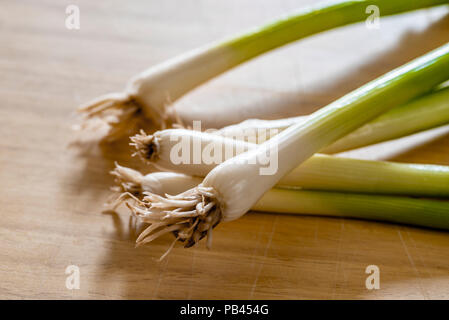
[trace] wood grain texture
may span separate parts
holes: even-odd
[[[103,93],[121,90],[129,77],[147,67],[189,49],[262,22],[315,1],[253,1],[249,0],[215,1],[44,1],[2,1],[0,24],[0,298],[37,299],[47,298],[128,299],[230,299],[365,299],[378,298],[449,299],[449,233],[389,224],[344,219],[250,213],[237,221],[224,224],[216,229],[212,251],[205,250],[204,244],[192,249],[175,248],[166,260],[160,263],[155,262],[172,240],[164,237],[148,247],[134,248],[136,231],[125,209],[116,214],[102,214],[112,181],[108,173],[116,160],[125,165],[140,166],[137,160],[131,159],[127,141],[94,149],[85,155],[68,146],[74,135],[69,126],[75,122],[74,111],[77,105]],[[333,31],[287,46],[244,65],[212,81],[176,103],[176,109],[186,117],[204,120],[208,126],[217,125],[217,120],[233,122],[252,117],[263,104],[266,118],[309,113],[379,75],[446,42],[449,34],[448,9],[439,8],[381,20],[380,30],[369,30],[362,24]],[[349,153],[347,155],[367,158],[387,158],[395,161],[449,164],[449,129],[441,128],[435,131]],[[81,30],[65,29],[65,9],[68,4],[77,4],[81,11]],[[373,264],[379,266],[381,274],[381,290],[365,289],[365,267]],[[80,290],[67,290],[65,268],[72,264],[80,267],[81,285]],[[203,108],[211,108],[218,114],[214,119],[202,119]]]

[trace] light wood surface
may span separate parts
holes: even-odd
[[[0,298],[167,299],[351,299],[404,299],[449,299],[449,233],[390,224],[343,219],[251,213],[236,221],[219,226],[215,231],[212,251],[205,249],[204,244],[192,249],[175,248],[166,260],[160,263],[155,261],[169,245],[171,238],[164,238],[147,247],[134,248],[136,232],[125,209],[115,215],[102,213],[113,180],[108,173],[116,159],[123,165],[139,166],[137,159],[130,159],[127,141],[95,149],[84,155],[68,145],[75,136],[69,127],[77,121],[73,111],[79,104],[104,93],[121,90],[130,76],[150,66],[189,49],[255,25],[316,1],[259,1],[243,0],[221,1],[14,1],[2,0],[0,14]],[[218,114],[206,124],[213,127],[219,120],[236,121],[248,118],[264,105],[267,118],[308,113],[387,71],[444,43],[449,39],[449,18],[447,9],[442,8],[383,19],[379,30],[369,30],[362,24],[337,30],[290,45],[242,66],[207,84],[175,104],[179,112],[192,119],[200,119],[203,108],[213,108]],[[434,132],[358,151],[350,155],[368,158],[387,158],[395,161],[449,164],[449,129],[442,128]],[[70,4],[79,5],[81,15],[81,30],[65,29],[65,7]],[[376,264],[380,269],[380,290],[366,290],[365,267]],[[65,268],[70,265],[79,266],[81,279],[79,290],[67,290]]]

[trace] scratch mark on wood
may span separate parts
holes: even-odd
[[[191,274],[189,285],[188,293],[187,298],[188,300],[191,299],[193,285],[195,281],[196,283],[194,269],[196,253],[196,252],[195,248],[192,253]]]
[[[424,269],[428,274],[431,278],[433,276],[432,269],[428,267],[423,258],[422,255],[418,254],[418,258],[421,263],[424,267]],[[417,249],[417,246],[415,241],[408,229],[406,233],[410,241],[413,245],[414,248]]]
[[[402,236],[402,234],[400,230],[396,230],[398,231],[398,235],[401,241],[402,245],[414,272],[416,274],[420,281],[419,282],[419,286],[421,293],[425,299],[428,299],[428,296],[421,284],[422,279],[419,272],[416,267],[415,263],[412,257],[404,240]]]
[[[262,238],[263,230],[263,226],[262,224],[259,228],[257,236],[257,241],[252,254],[252,258],[251,269],[254,269],[255,267],[256,257],[256,253],[258,250],[258,249],[260,246]]]
[[[255,280],[251,289],[249,299],[252,299],[254,295],[255,290],[257,286],[257,283],[263,267],[265,263],[269,248],[271,247],[273,237],[276,227],[276,225],[278,221],[278,216],[277,214],[274,220],[273,219],[272,229],[270,233],[269,239],[268,239],[266,247],[264,251],[264,255],[260,264],[258,270],[256,274]]]
[[[170,259],[170,255],[169,255],[164,259],[163,263],[164,263],[159,273],[158,279],[157,280],[157,284],[153,294],[153,299],[156,299],[159,292],[159,289],[163,279],[163,277],[165,273],[168,266],[168,263]]]
[[[336,260],[335,274],[334,281],[334,285],[332,293],[332,299],[334,299],[336,294],[337,288],[338,277],[340,269],[341,263],[340,258],[341,252],[342,236],[344,228],[344,219],[341,219],[341,221],[340,226],[341,226],[339,234],[338,244]]]

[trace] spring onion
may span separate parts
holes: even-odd
[[[164,107],[169,100],[174,101],[196,87],[216,76],[240,64],[268,51],[296,40],[334,28],[365,20],[367,18],[366,9],[368,5],[376,5],[384,17],[408,11],[440,5],[447,4],[447,0],[341,0],[318,5],[279,19],[266,25],[229,39],[190,51],[144,71],[130,80],[124,92],[104,95],[86,104],[79,109],[85,116],[85,120],[81,127],[85,129],[100,128],[106,129],[105,140],[113,140],[131,132],[133,126],[141,126],[144,118],[150,119],[157,126],[163,126],[168,117]]]
[[[402,137],[415,133],[434,128],[449,123],[449,87],[445,87],[413,100],[400,106],[396,107],[363,126],[320,151],[323,153],[335,153],[353,149]],[[218,134],[226,137],[235,138],[243,137],[246,141],[257,141],[257,143],[261,143],[290,126],[300,121],[306,121],[307,116],[296,117],[274,120],[266,120],[252,119],[246,120],[238,124],[224,127],[214,132],[214,134]]]
[[[313,190],[385,194],[398,194],[420,196],[449,197],[449,167],[445,166],[397,163],[382,161],[363,160],[316,154],[302,164],[291,171],[278,182],[276,186],[291,187],[298,187]],[[214,168],[222,162],[248,150],[256,148],[257,144],[232,139],[203,132],[181,129],[169,129],[156,132],[152,135],[139,134],[132,138],[137,149],[142,158],[160,170],[168,170],[199,177],[204,177]],[[201,155],[196,160],[195,155]]]
[[[390,109],[405,102],[431,91],[433,87],[449,79],[449,43],[415,60],[386,74],[339,99],[309,116],[306,122],[293,125],[256,148],[231,158],[220,164],[207,174],[201,184],[181,194],[163,197],[153,194],[146,195],[143,201],[129,208],[153,221],[146,234],[152,238],[166,232],[173,232],[179,241],[184,241],[186,247],[194,246],[203,236],[208,236],[207,243],[210,247],[212,229],[221,222],[229,221],[237,219],[249,211],[264,194],[278,183],[281,178],[315,153],[346,135]],[[266,156],[269,155],[269,164],[275,161],[276,165],[274,172],[266,172]]]
[[[357,148],[389,140],[398,138],[425,130],[433,128],[449,123],[449,88],[445,88],[414,100],[407,104],[394,108],[389,112],[382,115],[368,124],[349,134],[320,151],[326,153],[335,153]]]

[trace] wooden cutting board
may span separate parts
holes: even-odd
[[[253,1],[249,0],[215,1],[81,1],[3,1],[0,16],[0,237],[0,298],[175,299],[367,299],[376,298],[449,299],[449,233],[390,224],[333,218],[251,213],[236,221],[222,225],[215,230],[212,250],[205,249],[204,244],[192,249],[175,248],[161,264],[156,261],[169,245],[171,238],[160,239],[150,246],[134,249],[135,227],[124,209],[115,214],[102,213],[113,181],[109,173],[114,161],[142,169],[140,162],[131,158],[127,140],[90,150],[84,154],[68,144],[75,138],[70,128],[77,121],[73,111],[80,104],[101,94],[121,90],[133,74],[184,51],[266,21],[316,1]],[[182,116],[203,120],[210,127],[218,125],[217,119],[233,122],[259,115],[268,118],[309,113],[370,80],[446,42],[449,34],[449,11],[443,7],[380,20],[380,29],[369,29],[363,24],[343,28],[292,44],[244,65],[212,81],[175,104]],[[351,156],[407,162],[449,164],[449,129],[445,127],[431,132],[353,152]],[[80,30],[70,30],[65,27],[66,7],[71,3],[80,8]],[[380,275],[380,289],[367,290],[365,269],[371,265],[378,266]],[[79,289],[67,290],[66,281],[75,272],[67,266],[76,266],[80,276]],[[217,114],[213,119],[202,119],[206,107]]]

